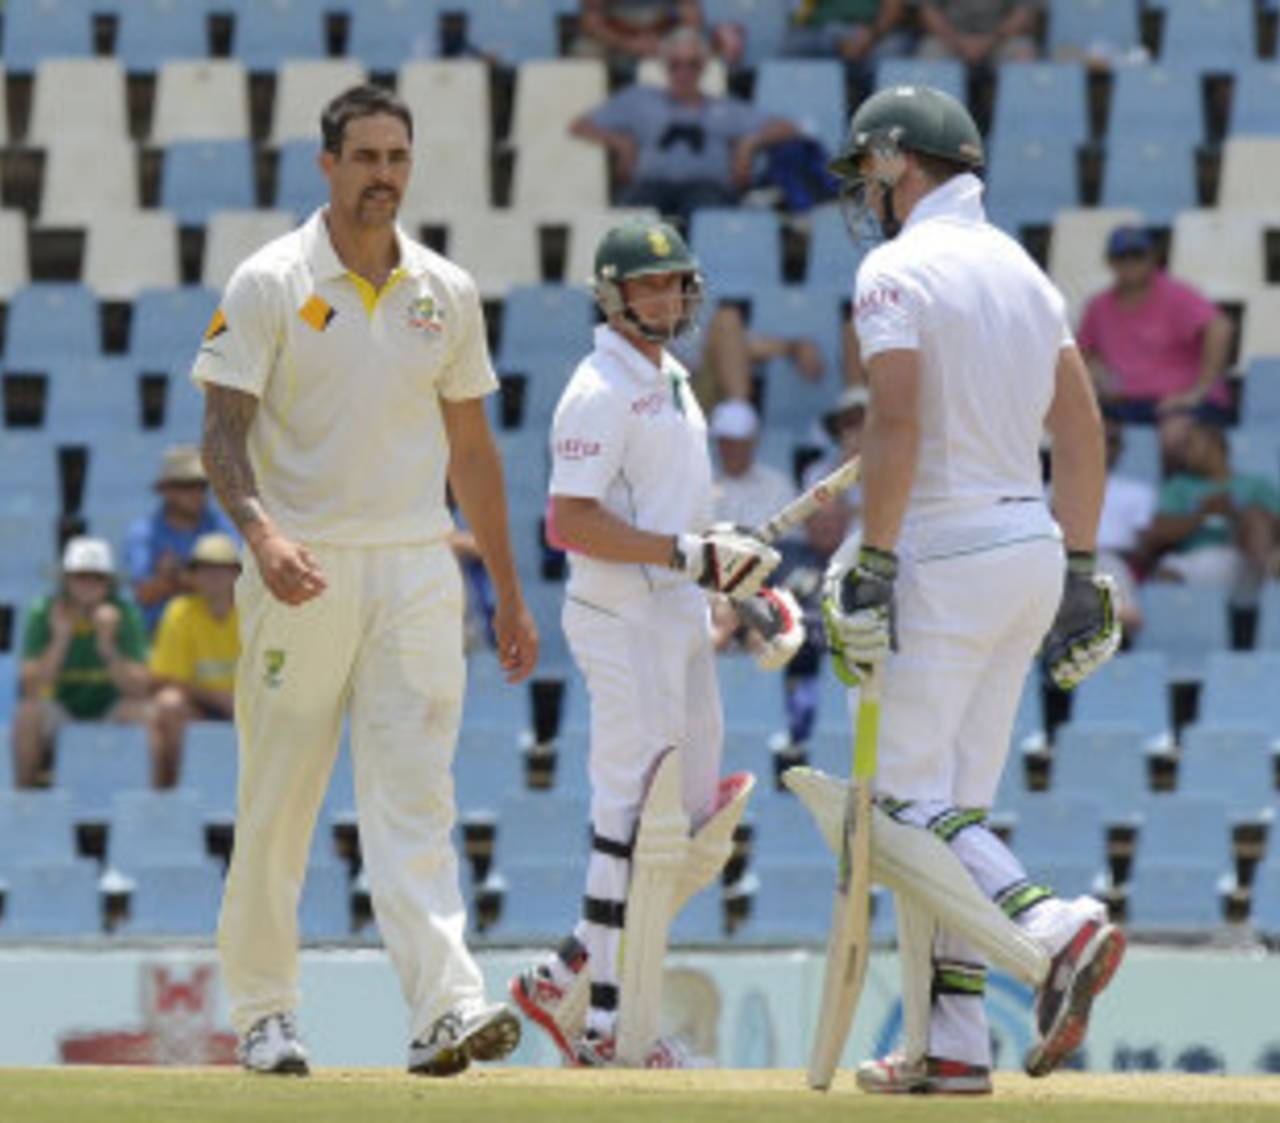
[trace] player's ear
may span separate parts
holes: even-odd
[[[338,156],[327,149],[322,149],[319,154],[317,160],[317,164],[322,174],[327,178],[331,176],[338,162]]]

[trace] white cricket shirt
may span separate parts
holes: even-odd
[[[615,517],[640,529],[664,535],[700,531],[712,523],[712,478],[705,417],[690,389],[686,370],[664,351],[661,368],[653,364],[612,328],[602,326],[595,328],[595,350],[577,366],[556,408],[551,437],[551,494],[595,499]],[[571,552],[567,595],[605,608],[688,579],[668,568],[604,561]]]
[[[256,396],[260,405],[248,436],[249,453],[265,509],[287,534],[300,540],[346,545],[386,545],[432,541],[449,532],[453,525],[444,500],[449,449],[439,400],[461,400],[489,394],[495,387],[477,289],[467,272],[397,231],[400,264],[379,292],[339,261],[321,208],[298,229],[266,245],[236,268],[191,372],[198,383],[227,386]]]

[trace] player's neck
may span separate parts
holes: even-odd
[[[393,223],[370,226],[346,220],[331,207],[326,211],[325,218],[335,253],[344,266],[373,285],[375,289],[380,289],[399,263],[399,247]]]
[[[662,368],[662,344],[648,340],[633,329],[626,325],[615,324],[615,330],[635,349],[657,368]]]

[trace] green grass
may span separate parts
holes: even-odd
[[[1137,1123],[1160,1120],[1238,1123],[1280,1119],[1280,1080],[1201,1077],[1130,1077],[1061,1075],[1039,1083],[1012,1076],[997,1077],[997,1095],[977,1100],[884,1099],[859,1096],[846,1075],[828,1096],[808,1092],[798,1072],[562,1072],[542,1070],[502,1070],[470,1074],[451,1081],[431,1081],[388,1070],[327,1070],[306,1080],[252,1077],[226,1069],[0,1069],[0,1119],[7,1123],[252,1123],[259,1121],[370,1123],[448,1123],[483,1120],[489,1123],[551,1121],[627,1123],[633,1120],[726,1123],[836,1121],[945,1119],[946,1123],[1000,1123],[1022,1119],[1040,1123]]]

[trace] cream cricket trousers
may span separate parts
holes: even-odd
[[[221,909],[218,942],[234,1028],[242,1033],[267,1014],[294,1010],[298,1004],[297,909],[315,825],[336,757],[344,714],[349,713],[359,831],[375,916],[411,1013],[413,1035],[418,1035],[450,1007],[482,1000],[482,978],[463,941],[465,914],[450,833],[455,817],[451,765],[463,704],[465,669],[462,645],[463,590],[455,561],[445,544],[386,547],[310,546],[329,584],[324,593],[300,607],[285,606],[268,593],[254,564],[246,565],[237,585],[242,647],[234,693],[239,747],[238,807],[234,851]]]

